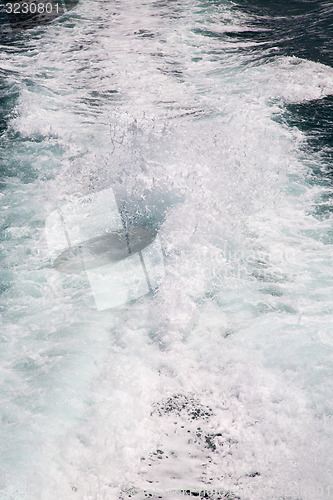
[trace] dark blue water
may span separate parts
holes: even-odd
[[[236,42],[243,41],[254,43],[251,47],[243,49],[246,53],[251,52],[254,60],[264,61],[281,56],[288,56],[302,58],[333,67],[333,3],[329,1],[311,1],[306,0],[288,1],[259,1],[255,0],[239,1],[235,0],[233,10],[252,16],[246,23],[246,29],[220,34],[207,31],[206,36],[219,37],[223,39],[228,38]],[[290,125],[299,127],[309,138],[308,145],[316,151],[322,152],[323,159],[331,169],[333,135],[332,131],[333,115],[332,96],[325,97],[301,104],[287,105],[285,117]],[[208,4],[220,5],[215,1]],[[235,50],[242,50],[237,46]]]
[[[333,66],[333,7],[331,1],[264,1],[250,1],[235,2],[236,8],[252,16],[252,20],[249,24],[249,30],[242,33],[234,33],[231,37],[238,37],[248,40],[254,40],[264,45],[258,50],[268,50],[273,48],[279,54],[299,57]],[[264,30],[258,33],[257,28]]]
[[[251,22],[247,24],[249,30],[228,34],[229,38],[259,43],[251,49],[255,58],[264,59],[274,58],[279,55],[302,58],[333,67],[333,3],[329,1],[310,1],[306,0],[288,1],[249,1],[235,1],[235,9],[251,15]],[[299,128],[307,137],[307,148],[317,154],[319,158],[319,166],[314,167],[315,181],[330,186],[333,182],[333,95],[322,97],[324,98],[295,104],[286,104],[285,113],[280,119],[289,125]],[[332,205],[327,194],[325,205],[330,212]]]

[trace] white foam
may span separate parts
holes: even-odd
[[[3,498],[20,495],[30,499],[115,498],[131,486],[161,492],[206,486],[223,489],[253,500],[266,500],[281,497],[311,499],[330,486],[331,414],[329,373],[332,350],[331,261],[329,238],[330,220],[320,222],[308,213],[321,191],[306,184],[307,171],[297,146],[304,143],[303,135],[270,120],[283,101],[294,102],[326,96],[332,91],[332,70],[321,65],[292,58],[279,58],[267,65],[248,65],[249,58],[221,51],[218,41],[193,32],[202,19],[192,2],[163,6],[163,16],[151,0],[139,6],[127,0],[117,4],[81,3],[76,19],[48,27],[41,39],[27,39],[30,51],[12,54],[6,64],[16,64],[21,95],[10,126],[24,144],[18,158],[24,166],[32,151],[38,157],[41,145],[48,151],[56,144],[60,148],[43,163],[35,163],[41,178],[33,183],[8,182],[5,204],[11,207],[11,220],[1,213],[2,222],[14,225],[3,240],[5,269],[14,273],[12,288],[3,295],[7,313],[3,320],[4,356],[8,390],[5,445],[12,459],[4,458]],[[133,215],[157,224],[165,257],[165,280],[156,293],[119,312],[95,311],[80,279],[57,275],[51,267],[46,242],[41,235],[46,215],[65,202],[109,186]],[[197,426],[182,413],[174,425],[173,414],[158,416],[153,405],[174,394],[190,396],[213,409],[213,416],[199,423],[206,435],[221,433],[214,453],[203,439],[195,442]],[[152,455],[160,447],[175,454],[169,465]],[[226,7],[225,16],[233,30],[234,18]],[[63,166],[58,170],[56,154],[63,154]],[[140,37],[140,29],[153,36]],[[50,169],[54,178],[42,177]]]

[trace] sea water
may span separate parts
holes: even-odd
[[[51,24],[18,33],[3,32],[1,37],[0,78],[1,175],[0,386],[1,408],[0,469],[0,498],[33,500],[158,498],[178,500],[186,497],[267,500],[333,499],[332,424],[333,311],[332,150],[332,3],[323,1],[292,2],[205,0],[103,2],[87,0]],[[166,276],[157,290],[121,307],[100,311],[93,307],[90,293],[78,277],[55,270],[45,234],[45,222],[50,213],[87,195],[112,188],[121,214],[131,223],[152,227],[159,232]]]

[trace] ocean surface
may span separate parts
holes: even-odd
[[[151,499],[333,500],[333,174],[332,157],[333,135],[333,6],[331,1],[281,0],[82,0],[73,10],[47,25],[12,34],[2,18],[0,68],[0,252],[0,500],[102,500]],[[45,234],[45,221],[51,212],[84,196],[112,188],[121,214],[129,221],[157,229],[163,252],[165,277],[158,289],[122,307],[97,311],[86,288],[74,275],[55,270]]]

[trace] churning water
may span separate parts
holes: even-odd
[[[323,1],[141,0],[84,0],[73,10],[49,25],[1,37],[0,71],[1,193],[0,369],[1,424],[0,453],[0,499],[28,500],[157,498],[179,500],[188,497],[252,500],[333,500],[333,434],[332,413],[333,321],[332,138],[333,94],[332,3]],[[125,223],[147,226],[158,232],[163,254],[165,277],[158,289],[116,309],[95,310],[90,293],[77,276],[55,270],[45,234],[45,222],[50,213],[85,196],[111,188]]]

